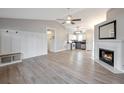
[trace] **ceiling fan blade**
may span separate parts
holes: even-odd
[[[75,24],[75,23],[71,21],[71,24]],[[66,22],[61,23],[64,24],[66,24]]]
[[[74,19],[71,21],[81,21],[81,19]]]
[[[66,19],[57,19],[55,20],[63,21]]]
[[[75,24],[75,23],[71,21],[71,24]]]

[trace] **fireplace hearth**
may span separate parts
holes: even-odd
[[[109,50],[105,49],[103,49],[99,48],[99,59],[104,62],[112,66],[114,66],[114,51]]]

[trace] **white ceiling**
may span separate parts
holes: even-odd
[[[73,15],[74,18],[80,18],[83,20],[80,22],[76,22],[76,25],[72,25],[68,26],[70,25],[66,26],[70,29],[74,29],[74,31],[77,26],[78,26],[82,29],[93,29],[94,28],[94,24],[95,25],[102,22],[106,20],[106,16],[107,12],[109,9],[110,8],[86,8],[84,9],[79,11],[74,14]]]
[[[67,8],[0,8],[0,18],[11,18],[28,19],[49,20],[54,20],[64,18],[68,13]],[[71,8],[70,10],[70,14],[72,14],[74,18],[80,18],[83,20],[80,22],[76,22],[76,25],[69,25],[65,26],[70,28],[74,28],[78,26],[80,26],[82,28],[93,28],[94,25],[99,23],[103,21],[105,21],[106,17],[106,13],[108,10],[108,8]]]
[[[68,13],[67,8],[0,8],[0,18],[13,18],[28,19],[33,19],[48,20],[53,20],[61,18],[67,15]],[[70,9],[70,12],[71,14],[83,9],[84,8],[74,8]]]

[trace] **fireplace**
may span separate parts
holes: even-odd
[[[103,49],[99,48],[99,59],[108,64],[112,66],[114,66],[114,51],[109,50],[105,49]]]

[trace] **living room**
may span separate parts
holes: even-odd
[[[123,36],[124,10],[123,8],[30,8],[1,8],[0,11],[0,59],[1,57],[0,64],[0,83],[9,84],[7,83],[16,84],[39,84],[37,83],[44,84],[64,84],[96,84],[111,84],[115,83],[117,84],[124,83],[124,69],[123,56],[124,46],[123,40],[124,40]]]
[[[7,93],[26,93],[43,93],[41,92],[50,93],[71,93],[80,93],[84,92],[89,93],[123,93],[124,75],[124,60],[123,56],[124,50],[123,36],[124,22],[124,15],[123,0],[72,0],[74,1],[66,0],[1,0],[0,5],[0,92]]]

